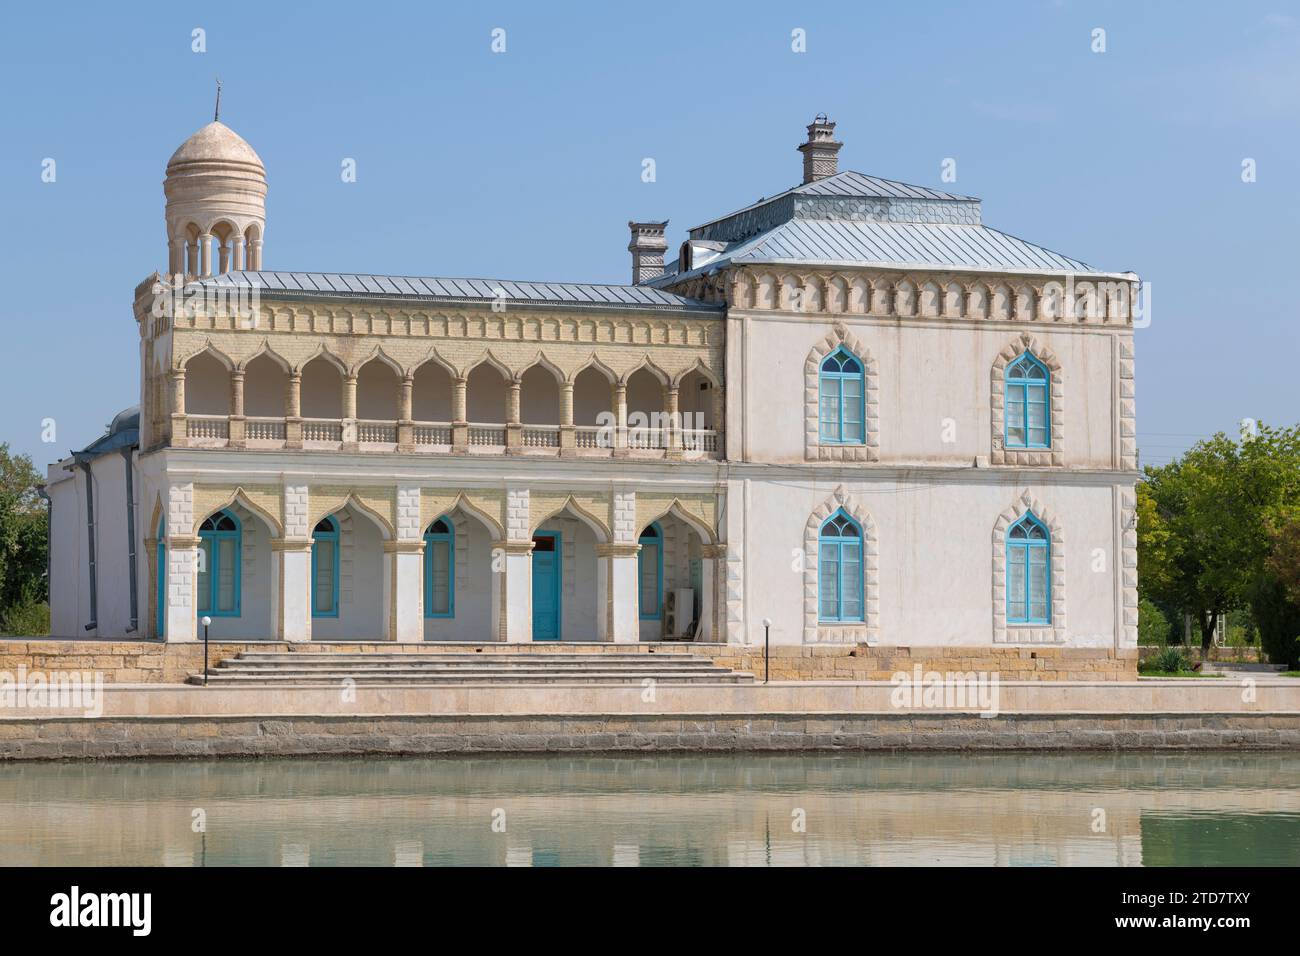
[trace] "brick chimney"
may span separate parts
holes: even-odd
[[[843,144],[833,139],[833,134],[836,124],[827,120],[826,114],[818,114],[813,123],[807,126],[808,140],[796,148],[803,154],[803,185],[835,175],[838,171],[837,164],[837,155]]]
[[[641,284],[664,274],[664,254],[668,247],[665,233],[667,222],[630,222],[631,239],[628,248],[632,255],[632,284]]]

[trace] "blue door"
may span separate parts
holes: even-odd
[[[532,569],[533,639],[539,641],[555,641],[560,639],[560,593],[561,570],[560,535],[556,532],[539,532],[533,536]]]

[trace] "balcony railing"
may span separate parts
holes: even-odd
[[[495,446],[504,446],[506,442],[506,434],[507,430],[504,425],[495,425],[470,423],[468,427],[468,444],[472,447]]]
[[[450,423],[433,423],[415,422],[413,429],[413,443],[418,446],[426,446],[441,445],[450,446],[452,442],[452,427]]]
[[[245,419],[245,436],[247,440],[266,441],[284,441],[286,437],[286,425],[284,419],[278,418],[250,417]]]
[[[357,442],[362,443],[382,443],[395,444],[397,440],[397,427],[394,421],[357,420]]]
[[[214,439],[225,440],[229,438],[229,417],[222,415],[189,415],[186,421],[186,437],[193,439]]]
[[[341,420],[306,418],[302,420],[302,435],[304,441],[316,441],[341,442],[343,435],[343,424]]]
[[[541,425],[523,425],[522,430],[521,443],[526,448],[560,448],[560,431],[559,426]]]
[[[606,458],[617,455],[620,447],[641,457],[716,457],[721,449],[718,433],[712,429],[672,429],[654,426],[638,426],[621,430],[608,426],[512,425],[489,423],[412,422],[407,439],[397,421],[302,418],[300,429],[291,429],[285,418],[252,416],[243,418],[243,439],[260,447],[282,447],[299,433],[303,443],[338,445],[355,441],[357,448],[392,451],[394,446],[422,452],[448,453],[456,450],[499,454],[513,444],[532,454],[569,455]],[[186,416],[184,438],[200,446],[221,447],[229,445],[232,432],[230,417],[222,415],[191,414]],[[571,444],[566,443],[565,435],[571,427]]]

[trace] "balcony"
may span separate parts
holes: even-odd
[[[431,362],[405,372],[384,361],[372,360],[351,372],[329,357],[317,357],[296,370],[263,354],[239,367],[224,364],[211,352],[201,352],[171,377],[171,444],[182,447],[330,450],[354,452],[692,460],[722,457],[724,444],[712,424],[722,418],[722,396],[715,382],[696,367],[674,378],[643,367],[620,379],[601,367],[587,367],[569,378],[540,363],[516,374],[484,361],[462,376]]]

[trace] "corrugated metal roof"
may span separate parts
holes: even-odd
[[[263,292],[299,297],[342,297],[376,299],[443,299],[469,301],[503,301],[607,308],[668,309],[718,312],[723,306],[670,293],[648,286],[513,281],[509,280],[283,272],[243,272],[228,273],[199,280],[195,284],[207,287],[231,287],[242,284],[260,288]]]
[[[934,189],[867,175],[849,169],[829,177],[793,187],[769,197],[763,197],[748,206],[725,214],[691,228],[692,232],[743,214],[793,194],[820,196],[903,199],[945,200],[967,202],[979,202],[977,198],[953,194]]]
[[[784,260],[828,262],[852,262],[987,269],[1038,270],[1091,272],[1090,265],[982,225],[965,225],[941,223],[891,223],[866,221],[793,219],[726,252],[725,256],[734,262]]]
[[[961,196],[934,189],[876,177],[849,170],[793,188],[790,192],[809,195],[870,197],[975,201],[974,197]]]

